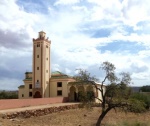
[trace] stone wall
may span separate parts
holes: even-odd
[[[27,118],[39,116],[46,115],[51,113],[58,112],[71,109],[76,109],[78,108],[78,104],[73,104],[75,105],[68,105],[56,107],[45,108],[41,109],[33,110],[28,110],[19,112],[7,113],[6,113],[2,115],[1,114],[2,118],[7,119],[22,118]]]

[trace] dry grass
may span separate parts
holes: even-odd
[[[99,115],[100,111],[101,111],[100,108],[94,108],[93,110],[81,109],[69,110],[62,112],[55,113],[39,117],[34,117],[25,119],[19,118],[18,118],[14,120],[4,119],[0,119],[0,126],[95,126],[95,124]],[[122,112],[118,111],[116,114],[114,110],[113,110],[111,111],[110,111],[103,121],[103,125],[108,126],[150,126],[150,112],[145,113],[141,114],[128,113],[126,114]]]

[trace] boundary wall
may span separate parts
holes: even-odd
[[[33,106],[43,105],[50,104],[59,103],[63,103],[68,102],[68,97],[54,97],[52,98],[44,98],[28,99],[10,99],[0,100],[0,110],[8,109],[19,108]]]

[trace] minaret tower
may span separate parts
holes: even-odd
[[[32,80],[33,86],[33,98],[39,98],[50,97],[50,86],[49,79],[51,75],[50,66],[50,47],[51,41],[48,40],[48,38],[46,38],[46,33],[42,31],[41,32],[40,31],[37,39],[34,39],[33,37],[33,74]]]

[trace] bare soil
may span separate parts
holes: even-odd
[[[24,118],[8,119],[4,119],[0,118],[0,126],[95,126],[95,124],[101,111],[100,108],[93,108],[92,110],[84,109],[79,109],[69,110],[61,112],[54,113],[38,117]],[[150,124],[150,112],[142,113],[143,114],[126,113],[119,111],[117,111],[117,113],[113,110],[108,113],[103,121],[103,125],[116,126],[122,126],[119,124],[122,124],[126,122],[138,122],[146,124],[146,126],[149,126]],[[126,124],[125,126],[127,126]]]

